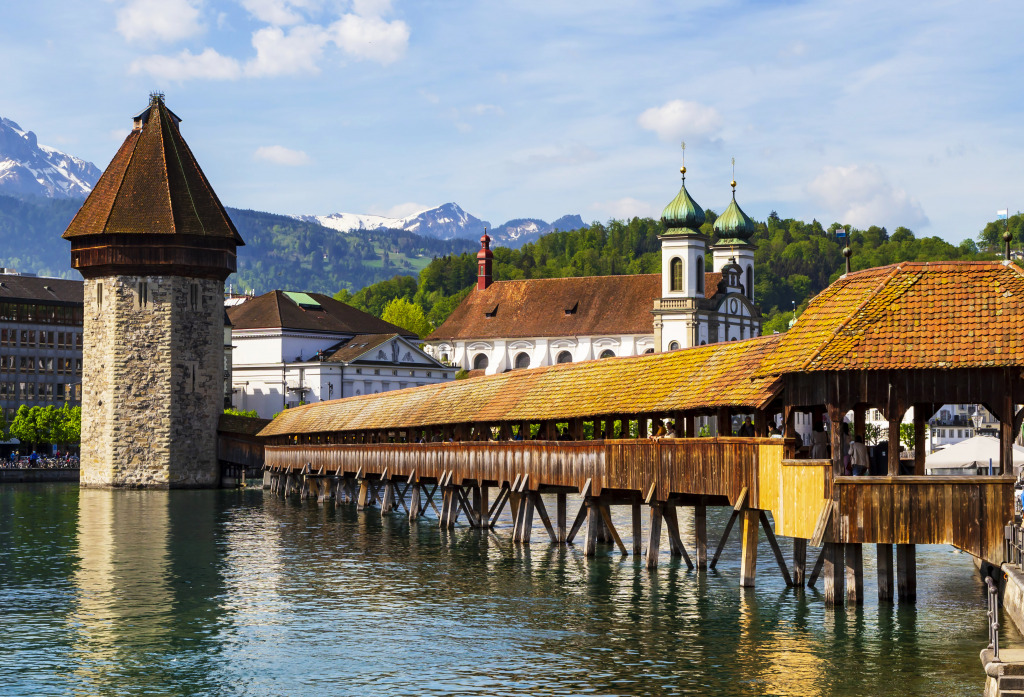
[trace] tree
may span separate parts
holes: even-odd
[[[901,423],[899,431],[900,435],[900,443],[908,450],[914,451],[916,442],[914,424],[910,423]]]
[[[11,436],[26,444],[33,446],[39,442],[39,435],[36,429],[35,419],[28,406],[23,404],[19,408],[9,430]]]
[[[385,321],[394,324],[423,337],[430,333],[431,328],[424,315],[422,308],[403,297],[397,297],[387,303],[380,318]]]
[[[259,418],[257,410],[246,410],[244,411],[231,407],[224,409],[224,414],[231,415],[246,417],[251,418]]]

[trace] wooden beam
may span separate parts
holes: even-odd
[[[632,544],[634,556],[638,557],[642,555],[642,510],[640,500],[634,500],[631,506],[632,522]]]
[[[587,523],[587,528],[584,545],[584,557],[596,557],[597,532],[599,514],[597,504],[592,497],[588,497],[584,504],[586,509]]]
[[[845,547],[845,565],[846,601],[855,605],[862,605],[864,601],[862,543],[847,543]]]
[[[558,535],[552,525],[542,498],[539,492],[528,492],[531,498],[536,511],[539,515],[544,526],[549,535],[550,540],[552,544],[558,544],[560,540]]]
[[[930,411],[931,403],[924,403],[918,402],[913,405],[914,411],[914,421],[913,421],[915,440],[914,456],[914,475],[926,475],[925,460],[927,455],[926,430],[927,419],[932,415],[925,411]]]
[[[619,536],[612,522],[609,508],[607,504],[599,504],[599,511],[605,525],[612,538],[612,540],[618,547],[622,556],[628,556],[626,548]]]
[[[743,518],[741,558],[741,564],[740,587],[754,587],[756,577],[759,513],[758,509],[745,509],[741,514]]]
[[[707,555],[707,508],[705,504],[701,503],[694,506],[694,524],[696,555],[696,568],[699,570],[706,570],[708,562]]]
[[[768,519],[766,512],[762,510],[759,513],[759,519],[775,558],[788,587],[794,585],[789,572],[789,570]]]
[[[823,568],[825,605],[829,606],[842,604],[844,595],[843,587],[845,578],[844,545],[839,543],[828,542],[824,544],[824,564]]]
[[[876,544],[876,563],[878,590],[878,598],[880,602],[892,602],[894,598],[893,548],[893,544]]]
[[[660,505],[650,505],[650,520],[648,545],[646,559],[646,565],[649,570],[653,570],[657,568],[660,554],[660,549],[662,522],[662,510]]]
[[[669,534],[670,548],[674,556],[681,556],[689,569],[693,569],[694,566],[686,550],[681,537],[676,507],[673,503],[669,503],[662,504],[664,522]]]
[[[797,586],[804,586],[806,582],[807,540],[803,538],[793,538],[793,561],[794,565],[793,572],[793,584]]]
[[[836,503],[832,500],[827,500],[823,502],[810,542],[810,546],[821,546],[827,537],[830,537],[831,525],[833,518],[833,513]]]
[[[717,411],[717,431],[716,435],[720,437],[727,437],[732,436],[732,421],[729,408],[728,407],[720,407]]]
[[[816,561],[813,567],[807,583],[808,587],[814,587],[815,584],[823,568],[826,550],[822,547],[819,551]]]
[[[563,544],[567,541],[567,494],[564,492],[558,492],[556,495],[556,528],[557,542]]]
[[[577,533],[587,519],[588,511],[587,499],[584,499],[581,504],[577,514],[566,538],[566,544],[572,544]]]
[[[900,445],[899,432],[903,414],[896,385],[889,383],[888,390],[888,395],[886,411],[886,416],[888,420],[888,476],[899,476],[899,463]]]
[[[897,596],[900,602],[916,603],[917,580],[916,571],[916,544],[896,544],[897,575]]]
[[[412,484],[412,491],[409,508],[409,522],[415,522],[422,513],[420,492],[421,486],[418,480],[414,480]]]

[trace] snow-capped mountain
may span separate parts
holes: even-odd
[[[357,232],[361,230],[393,229],[410,231],[419,235],[443,239],[477,239],[486,227],[495,244],[517,247],[544,234],[557,230],[569,230],[581,228],[584,224],[579,215],[564,216],[552,223],[537,219],[516,219],[492,229],[490,223],[468,213],[455,203],[447,203],[440,206],[418,212],[402,218],[392,218],[365,214],[337,213],[323,216],[307,215],[294,216],[300,220],[316,223],[343,232]]]
[[[53,198],[82,198],[88,195],[100,177],[101,171],[93,164],[50,147],[38,144],[36,135],[30,131],[26,131],[13,121],[0,117],[0,194],[21,195],[35,195]]]

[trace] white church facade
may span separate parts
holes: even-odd
[[[682,349],[703,344],[752,338],[761,334],[761,314],[753,300],[754,278],[754,224],[735,201],[735,181],[732,201],[714,223],[715,245],[701,231],[706,214],[687,192],[683,167],[683,186],[661,215],[665,230],[660,236],[662,263],[661,274],[493,281],[490,239],[485,233],[477,257],[478,285],[440,327],[427,337],[425,350],[441,362],[461,369],[491,374],[552,364]]]

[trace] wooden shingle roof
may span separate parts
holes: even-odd
[[[179,120],[164,104],[162,97],[154,95],[148,109],[135,118],[136,127],[129,135],[62,236],[67,239],[104,234],[142,234],[183,235],[228,239],[240,246],[244,243],[178,129]]]
[[[751,374],[777,344],[781,336],[775,335],[743,341],[708,345],[672,352],[556,365],[306,405],[284,411],[262,432],[261,436],[414,427],[428,427],[460,423],[559,419],[711,408],[722,406],[760,408],[770,402],[780,387],[776,379],[751,379]]]
[[[756,372],[761,377],[793,372],[847,370],[975,368],[1024,365],[1024,273],[1017,265],[998,262],[906,262],[852,273],[840,278],[815,298]]]

